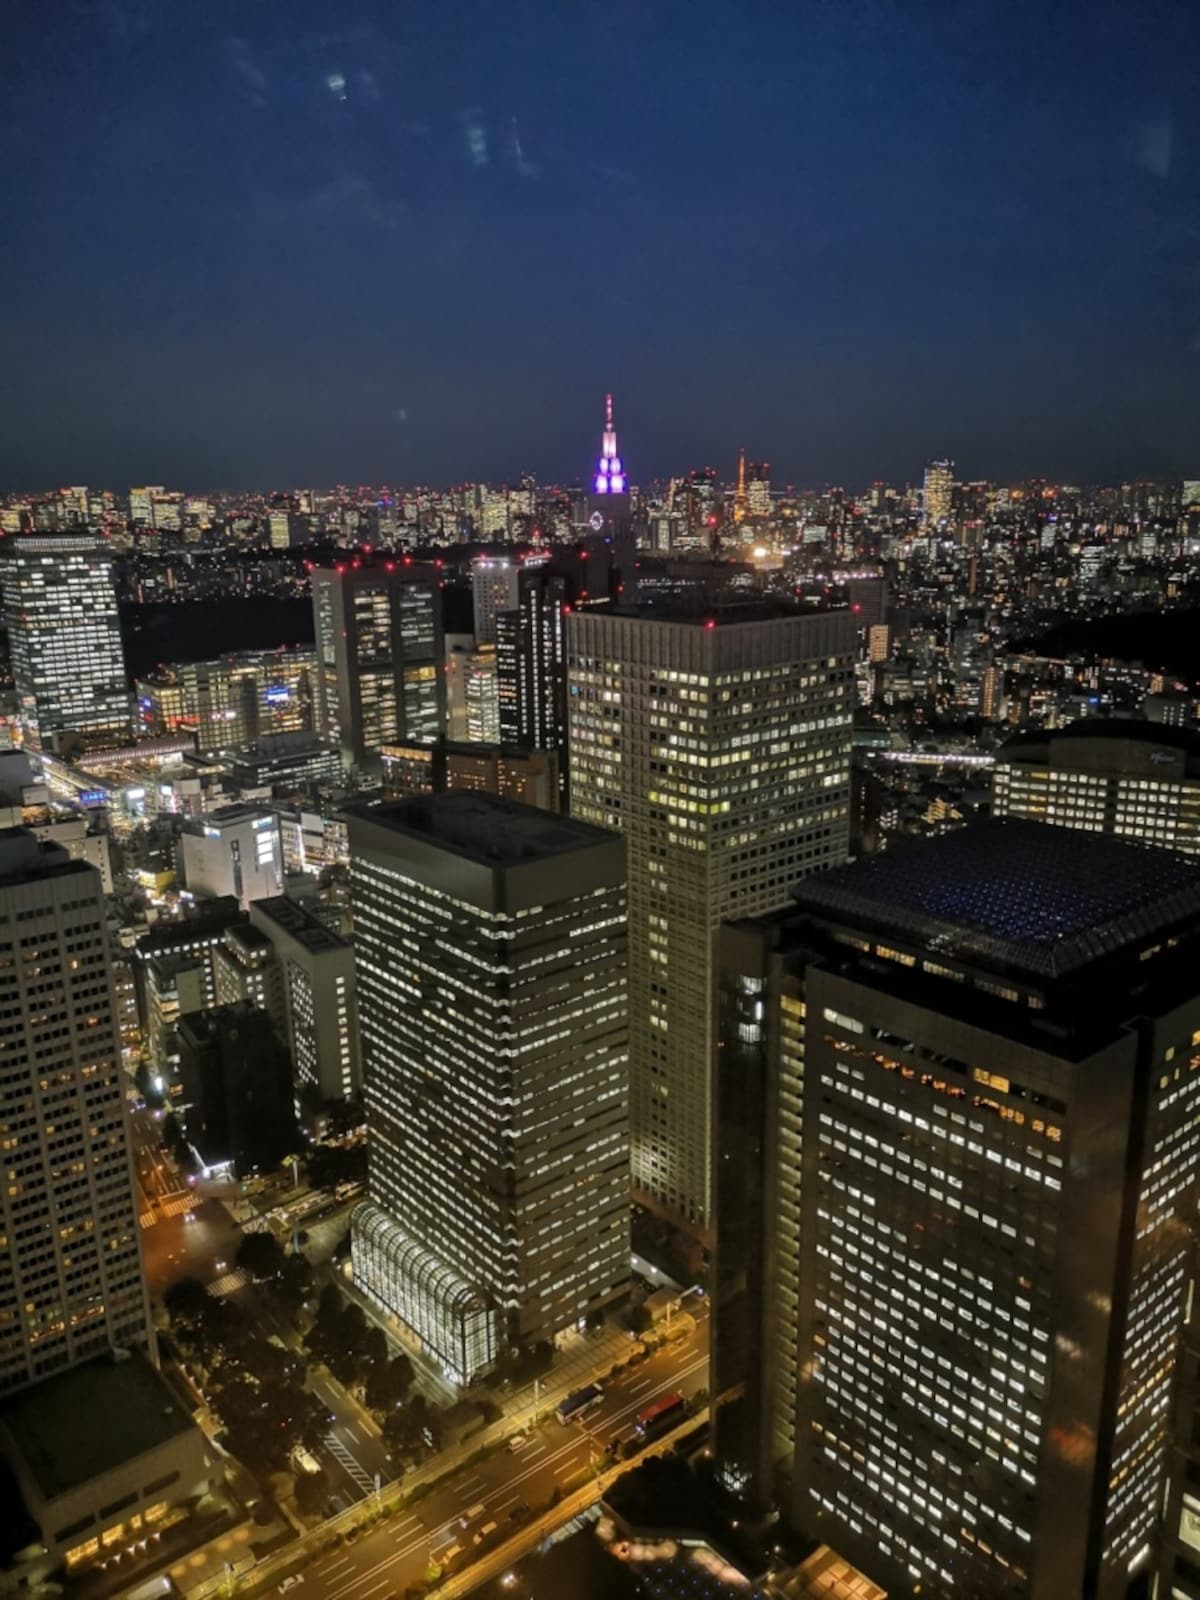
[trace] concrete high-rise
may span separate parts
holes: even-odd
[[[339,743],[346,766],[373,770],[381,766],[381,747],[436,740],[442,732],[444,715],[442,599],[436,568],[388,562],[316,570],[311,574],[317,659],[317,732]]]
[[[1200,863],[1079,831],[1011,821],[981,825],[890,852],[802,883],[794,911],[724,929],[721,936],[713,1360],[717,1455],[731,1483],[780,1484],[794,1521],[839,1549],[894,1595],[1123,1599],[1153,1568],[1170,1473],[1184,1316],[1192,1300],[1200,1144]]]
[[[623,842],[614,834],[488,796],[460,792],[352,811],[349,819],[358,995],[369,1133],[369,1198],[352,1216],[355,1281],[384,1308],[400,1317],[455,1382],[465,1382],[491,1365],[508,1343],[549,1340],[622,1294],[629,1277],[625,866]]]
[[[1200,854],[1200,733],[1140,720],[1088,718],[1057,731],[1015,734],[997,751],[992,788],[993,815],[1010,816],[1098,832],[1174,849],[1190,855]]]
[[[314,1099],[322,1103],[357,1096],[362,1090],[353,947],[295,900],[283,896],[256,900],[250,907],[250,924],[269,939],[282,970],[286,1025],[297,1089],[306,1102]]]
[[[472,589],[475,643],[477,648],[496,645],[496,619],[498,614],[513,609],[517,604],[520,569],[517,563],[506,557],[479,556],[472,565]]]
[[[801,876],[845,862],[848,847],[851,729],[855,632],[849,611],[802,616],[734,608],[677,621],[655,615],[574,613],[569,622],[569,705],[572,815],[625,832],[629,869],[632,1176],[636,1194],[697,1229],[707,1229],[710,1214],[711,1068],[713,1045],[710,994],[714,937],[721,921],[783,907]]]
[[[12,536],[0,546],[0,581],[18,708],[30,745],[47,749],[69,747],[73,741],[92,742],[127,738],[130,730],[130,698],[126,680],[116,594],[109,553],[98,539],[86,533],[41,533]]]
[[[0,1119],[4,1172],[0,1200],[0,1392],[10,1391],[111,1348],[139,1346],[153,1353],[154,1337],[141,1263],[139,1225],[108,942],[105,900],[97,871],[21,829],[0,831],[0,1010],[3,1053],[0,1069]]]

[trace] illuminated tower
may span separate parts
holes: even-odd
[[[734,502],[733,518],[735,525],[739,526],[745,521],[747,513],[746,466],[745,451],[743,446],[739,453],[737,484]]]
[[[605,396],[605,425],[602,437],[601,453],[598,462],[592,491],[597,495],[621,495],[626,493],[626,481],[622,462],[618,451],[617,438],[613,418],[613,402],[611,392]]]
[[[607,394],[605,402],[605,425],[589,498],[588,527],[593,535],[604,537],[612,547],[615,560],[620,550],[625,558],[632,559],[634,540],[627,476],[619,451],[613,416],[612,394]]]

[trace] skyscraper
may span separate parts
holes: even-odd
[[[948,460],[928,462],[924,474],[923,501],[923,519],[927,528],[938,528],[950,517],[953,506],[954,476],[954,463]]]
[[[362,1090],[353,947],[294,900],[284,896],[256,900],[250,907],[250,923],[269,938],[283,971],[286,1025],[297,1087],[306,1100],[328,1101],[356,1096]]]
[[[1109,834],[1200,855],[1200,733],[1132,719],[1108,720],[1089,718],[1056,731],[1016,734],[998,750],[993,775],[992,804],[996,817],[1012,816]]]
[[[567,660],[566,643],[567,615],[575,588],[569,575],[549,565],[521,573],[518,608],[499,619],[497,654],[499,717],[499,740],[531,750],[554,750],[558,756],[560,781],[565,789],[567,777]]]
[[[387,563],[314,570],[312,584],[317,660],[318,732],[339,742],[347,766],[373,769],[381,765],[381,746],[435,741],[441,733],[444,713],[442,601],[436,569]]]
[[[793,912],[722,930],[714,1378],[717,1452],[732,1480],[786,1478],[794,1519],[836,1546],[895,1595],[1121,1598],[1153,1562],[1170,1462],[1173,1387],[1192,1272],[1200,1149],[1200,866],[1168,853],[1014,820],[962,830],[805,881]]]
[[[520,569],[517,564],[506,557],[480,556],[472,563],[472,589],[475,645],[479,647],[496,644],[496,619],[498,614],[513,609],[517,604]]]
[[[732,608],[729,612],[669,621],[658,615],[576,613],[569,619],[569,708],[572,815],[626,833],[630,900],[631,1133],[633,1185],[643,1198],[689,1224],[706,1229],[710,1210],[710,1065],[713,1043],[709,999],[714,934],[726,918],[763,913],[786,904],[799,877],[844,861],[848,847],[850,738],[855,632],[849,612],[801,616]]]
[[[0,831],[0,1009],[4,1047],[0,1083],[0,1113],[5,1177],[0,1196],[0,1392],[9,1391],[115,1346],[154,1347],[150,1310],[143,1281],[124,1086],[106,929],[106,904],[96,870],[20,829]]]
[[[600,454],[596,462],[589,499],[588,527],[593,534],[611,541],[615,557],[620,551],[622,558],[629,554],[632,541],[632,518],[628,479],[619,451],[613,413],[613,399],[611,393],[605,396],[605,423],[602,433]]]
[[[31,745],[49,749],[70,740],[127,739],[130,727],[130,702],[126,679],[115,588],[108,553],[93,536],[83,533],[18,534],[0,545],[0,583],[19,710]]]
[[[489,1366],[508,1343],[545,1341],[621,1294],[628,1279],[627,1025],[624,848],[615,835],[488,796],[460,792],[352,811],[349,822],[358,996],[370,1144],[369,1195],[351,1219],[355,1282],[409,1326],[454,1381],[465,1382]]]

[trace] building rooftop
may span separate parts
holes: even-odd
[[[246,915],[235,896],[219,896],[194,904],[183,918],[159,921],[136,942],[135,950],[139,958],[147,960],[159,954],[180,950],[206,939],[218,937],[233,924],[246,921]]]
[[[289,896],[272,896],[262,898],[252,903],[250,915],[254,922],[267,921],[289,935],[311,952],[316,953],[346,947],[347,941],[343,939],[303,905]]]
[[[139,1350],[117,1360],[108,1354],[76,1366],[11,1395],[0,1404],[0,1417],[44,1497],[49,1501],[190,1430],[192,1421],[168,1384]]]
[[[60,845],[41,841],[30,831],[21,827],[0,829],[0,886],[9,886],[54,876],[62,876],[74,873],[94,873],[95,869],[83,861],[72,859]]]
[[[1007,739],[997,752],[997,760],[1018,759],[1023,753],[1046,752],[1053,746],[1061,747],[1086,741],[1121,742],[1177,749],[1194,758],[1200,758],[1200,733],[1191,729],[1135,718],[1083,718],[1060,729],[1019,732]]]
[[[349,815],[407,836],[424,838],[444,849],[483,863],[509,865],[548,858],[610,842],[617,836],[601,828],[492,795],[469,790],[455,790],[433,796],[422,796],[377,806],[355,807]]]
[[[931,840],[907,842],[881,855],[804,880],[795,896],[800,909],[815,916],[919,943],[932,955],[938,952],[1042,979],[1059,978],[1186,922],[1200,921],[1200,863],[1168,851],[1038,822],[1010,819],[973,826]]]

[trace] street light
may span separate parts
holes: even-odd
[[[669,1301],[667,1305],[666,1324],[666,1333],[670,1333],[672,1311],[680,1309],[683,1301],[688,1295],[703,1294],[703,1288],[699,1285],[692,1285],[681,1292],[674,1301]]]

